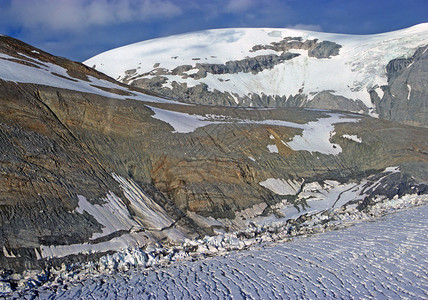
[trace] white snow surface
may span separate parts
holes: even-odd
[[[190,87],[202,83],[208,84],[209,89],[245,96],[251,93],[286,96],[298,94],[300,89],[311,98],[319,92],[327,90],[350,99],[360,99],[368,108],[374,108],[367,90],[374,89],[381,92],[379,86],[387,84],[385,67],[392,59],[412,56],[418,47],[428,44],[428,23],[423,23],[409,28],[392,32],[372,35],[356,35],[334,34],[291,29],[254,28],[222,29],[202,31],[145,41],[107,51],[89,59],[83,63],[119,80],[123,79],[127,70],[135,69],[133,76],[136,77],[154,70],[154,65],[158,63],[160,68],[171,70],[180,65],[190,65],[194,67],[199,63],[223,64],[228,61],[239,60],[264,54],[281,54],[272,50],[250,51],[254,45],[265,45],[282,40],[285,37],[301,37],[305,40],[310,39],[319,39],[319,41],[331,41],[342,45],[339,54],[328,59],[320,59],[309,57],[306,50],[289,50],[302,55],[256,74],[244,73],[215,75],[208,73],[207,77],[197,80],[190,77],[184,79],[179,75],[165,75],[169,79],[165,86],[170,86],[172,82],[185,83]]]
[[[334,124],[344,122],[358,122],[359,119],[346,117],[341,114],[330,114],[328,118],[320,118],[319,120],[305,124],[304,130],[302,136],[298,135],[293,138],[292,141],[285,143],[295,151],[304,150],[311,152],[319,152],[325,154],[329,154],[336,155],[342,152],[342,148],[338,144],[332,143],[330,141],[334,134]]]
[[[275,193],[279,195],[290,195],[298,193],[297,200],[300,202],[305,201],[307,205],[302,205],[301,207],[292,205],[285,200],[271,208],[278,209],[281,214],[281,218],[271,215],[264,217],[256,217],[250,221],[258,225],[277,224],[284,224],[290,219],[295,219],[305,214],[315,214],[324,211],[340,207],[346,204],[350,201],[356,201],[363,200],[367,195],[363,192],[368,189],[373,189],[385,178],[393,174],[400,172],[399,167],[388,167],[382,172],[384,176],[376,182],[369,184],[364,180],[358,183],[352,182],[342,183],[332,180],[326,180],[321,183],[317,182],[300,182],[288,180],[270,178],[259,184],[268,188]]]
[[[267,147],[270,153],[279,153],[278,149],[276,145],[272,144],[273,145],[267,145]]]
[[[197,128],[206,126],[212,124],[216,124],[217,122],[208,121],[206,117],[198,115],[192,115],[185,113],[168,110],[163,109],[150,106],[147,106],[155,113],[152,117],[156,119],[160,120],[169,124],[174,128],[173,132],[178,133],[189,133],[195,131]]]
[[[411,89],[412,90],[410,85],[408,84],[407,83],[408,93],[407,100],[410,100],[411,93]]]
[[[119,251],[127,249],[130,247],[133,248],[137,248],[142,247],[147,244],[148,240],[147,235],[143,232],[134,232],[122,235],[118,237],[113,238],[107,241],[98,243],[88,243],[67,245],[47,246],[40,246],[41,254],[41,258],[65,257],[65,256],[79,253],[86,254],[98,252],[105,252],[110,250],[115,251]]]
[[[129,230],[133,227],[140,227],[132,218],[126,206],[120,198],[116,196],[113,192],[109,192],[104,200],[106,203],[102,205],[92,204],[82,195],[78,195],[79,202],[76,211],[81,214],[85,211],[96,219],[96,221],[104,226],[102,233],[95,233],[90,239],[94,239],[105,236],[120,230]]]
[[[356,135],[351,135],[345,134],[341,136],[344,138],[346,138],[350,140],[354,141],[358,143],[362,143],[362,139],[360,138]]]
[[[387,167],[384,171],[384,173],[390,172],[391,173],[398,173],[400,172],[400,168],[399,166],[396,166],[392,167]]]
[[[267,188],[273,192],[279,195],[296,195],[299,190],[302,184],[294,180],[288,179],[289,180],[273,178],[269,178],[264,181],[260,182],[259,184]]]
[[[329,180],[325,181],[322,185],[317,182],[305,183],[302,187],[301,183],[295,182],[292,186],[290,183],[289,194],[284,193],[288,190],[281,190],[277,178],[275,183],[271,178],[271,186],[263,185],[280,195],[292,195],[297,193],[301,187],[302,189],[298,196],[298,200],[305,200],[307,205],[301,207],[292,205],[285,201],[281,202],[272,208],[278,208],[282,216],[278,219],[276,216],[272,215],[265,217],[257,217],[251,221],[259,225],[274,224],[281,224],[290,219],[295,219],[304,214],[313,214],[330,209],[341,206],[352,200],[359,200],[364,198],[365,194],[361,193],[366,183],[366,180],[359,184],[351,183],[340,184],[339,182]],[[286,183],[283,179],[282,183]]]

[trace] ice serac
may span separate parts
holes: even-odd
[[[355,206],[362,210],[379,201],[409,194],[427,194],[428,170],[426,128],[409,126],[354,113],[305,108],[263,108],[187,105],[145,93],[142,89],[125,85],[84,65],[59,58],[8,37],[0,37],[0,249],[0,268],[16,271],[33,268],[41,268],[99,258],[105,254],[129,247],[141,248],[180,243],[185,238],[195,238],[244,228],[255,218],[275,218],[293,209],[302,213],[341,204],[352,195],[359,196]],[[341,55],[346,49],[341,41],[326,43],[309,36],[301,39],[293,38],[272,47],[292,48],[298,55],[283,62],[291,62],[312,49],[313,53],[305,59],[328,63]],[[237,30],[232,36],[229,31],[209,33],[211,41],[225,39],[238,41],[250,31]],[[282,56],[273,49],[261,49],[248,52],[249,58],[270,54]],[[220,72],[216,68],[225,61],[198,61],[205,69]],[[270,45],[272,34],[268,31],[259,31],[259,45]],[[237,47],[237,52],[228,54],[227,61],[244,60]],[[234,75],[234,68],[246,68],[231,64],[224,76]],[[256,68],[255,73],[236,72],[255,77],[264,72]],[[410,82],[410,99],[418,87]],[[207,71],[206,77],[217,76]],[[346,191],[355,185],[359,189]],[[286,36],[297,37],[289,31]]]
[[[412,125],[427,126],[426,101],[428,94],[425,77],[426,61],[422,57],[427,54],[422,50],[428,45],[428,22],[410,28],[388,33],[356,36],[286,29],[252,28],[211,30],[151,40],[107,51],[87,60],[85,64],[133,86],[138,86],[181,101],[213,105],[293,107],[305,107],[343,110],[367,114]],[[404,63],[409,70],[401,69]],[[410,88],[406,85],[408,80]]]

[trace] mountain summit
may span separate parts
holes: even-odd
[[[428,126],[427,96],[426,81],[420,78],[427,78],[428,46],[428,22],[410,28],[388,33],[369,35],[355,35],[335,34],[288,29],[254,28],[224,29],[202,31],[145,41],[104,52],[84,62],[88,65],[122,82],[147,89],[181,101],[214,105],[288,107],[303,107],[346,110],[419,126]]]

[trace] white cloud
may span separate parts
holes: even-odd
[[[292,25],[287,25],[286,28],[295,29],[306,30],[311,31],[315,31],[319,32],[323,31],[322,27],[320,25],[310,24],[296,24]]]
[[[181,14],[182,10],[176,5],[168,0],[62,0],[13,0],[9,9],[13,20],[9,21],[20,23],[24,28],[34,29],[39,28],[55,30],[78,31],[92,26],[103,25],[111,25],[129,22],[140,21],[151,21],[155,19],[173,17]]]

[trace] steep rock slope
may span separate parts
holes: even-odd
[[[311,209],[327,209],[353,200],[361,211],[373,202],[407,194],[427,193],[427,129],[408,126],[345,112],[295,108],[260,109],[186,105],[145,94],[143,90],[126,86],[81,64],[55,57],[9,37],[0,36],[0,248],[0,267],[18,270],[47,266],[84,259],[93,259],[107,252],[127,248],[179,242],[184,239],[213,233],[217,230],[231,230],[244,228],[252,218],[259,216],[287,215],[290,210],[302,213]]]
[[[372,92],[372,100],[375,104],[380,117],[405,123],[417,126],[419,125],[428,126],[428,51],[427,53],[428,45],[424,47],[420,47],[411,58],[406,59],[404,58],[395,59],[389,62],[386,68],[388,77],[388,85],[382,87],[384,92],[382,99],[376,93]]]
[[[422,105],[422,112],[415,113],[415,108],[421,108],[420,102],[426,103],[428,92],[423,71],[427,69],[426,60],[418,59],[419,67],[406,64],[411,69],[403,73],[419,70],[413,77],[407,77],[404,87],[389,80],[391,71],[399,71],[389,68],[399,61],[410,61],[419,48],[428,45],[428,24],[421,24],[410,28],[388,33],[362,36],[335,34],[286,29],[227,29],[211,30],[151,40],[122,47],[105,52],[85,61],[86,64],[120,81],[154,91],[181,101],[217,105],[270,106],[285,106],[336,109],[358,112],[415,125],[428,126],[426,105]],[[394,93],[394,101],[389,93],[390,89],[403,91]],[[408,98],[408,85],[415,91]]]

